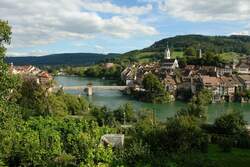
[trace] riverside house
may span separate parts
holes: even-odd
[[[200,80],[202,87],[203,88],[207,89],[211,91],[212,91],[213,95],[213,102],[217,102],[221,101],[220,83],[220,79],[216,77],[212,77],[207,75],[202,75],[200,76]]]
[[[242,83],[243,84],[245,89],[250,89],[250,75],[239,75],[238,77],[239,79]]]
[[[241,59],[240,61],[236,66],[236,71],[240,74],[250,74],[250,57],[249,57],[245,59]]]

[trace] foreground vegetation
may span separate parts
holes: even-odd
[[[36,166],[70,166],[74,167],[79,166],[85,167],[132,166],[157,166],[161,167],[186,166],[236,166],[246,166],[250,160],[250,139],[246,127],[246,123],[240,113],[234,112],[224,115],[216,120],[213,125],[206,125],[206,106],[208,103],[209,93],[205,90],[194,96],[186,108],[181,110],[173,117],[168,119],[164,122],[159,122],[155,117],[153,112],[145,110],[135,112],[132,104],[126,104],[117,109],[112,111],[104,107],[97,107],[89,103],[83,98],[65,94],[61,91],[53,93],[48,92],[51,82],[45,85],[41,85],[31,79],[26,79],[9,74],[7,64],[3,62],[5,51],[4,44],[9,44],[11,32],[7,22],[0,21],[0,94],[0,166],[25,166],[29,167]],[[100,137],[105,134],[125,134],[125,145],[121,148],[117,148],[110,146],[105,146],[100,143]],[[159,88],[149,77],[145,84],[153,97]],[[125,129],[122,125],[130,125]]]

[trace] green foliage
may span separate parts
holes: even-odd
[[[67,94],[63,94],[60,98],[61,98],[64,103],[65,103],[67,108],[68,114],[75,115],[83,115],[83,114],[88,112],[89,110],[89,104],[85,98]]]
[[[250,38],[249,36],[238,36],[234,35],[230,36],[213,36],[193,35],[184,35],[182,36],[178,36],[164,39],[154,43],[153,45],[148,48],[144,49],[144,51],[152,51],[156,52],[158,51],[162,51],[166,48],[167,44],[179,51],[182,51],[189,47],[193,47],[197,50],[201,48],[201,49],[205,51],[210,50],[217,53],[230,52],[234,52],[238,53],[249,54],[250,52],[249,48]]]
[[[100,128],[95,123],[82,120],[66,119],[57,119],[50,117],[42,118],[36,117],[38,118],[33,118],[25,122],[17,120],[10,122],[1,128],[0,133],[1,142],[0,155],[5,155],[0,157],[5,162],[11,166],[56,166],[60,164],[74,164],[75,167],[81,164],[87,165],[90,164],[96,165],[102,163],[111,164],[113,153],[112,149],[106,149],[99,145],[100,138],[103,134],[112,132],[109,128],[104,127]],[[0,122],[10,120],[6,118]]]
[[[165,91],[163,84],[162,84],[157,76],[151,73],[148,73],[144,78],[142,83],[143,87],[145,90],[145,94],[141,95],[141,98],[146,101],[148,102],[159,103],[163,103],[170,102],[171,100],[170,95],[169,93]]]
[[[211,92],[203,90],[196,95],[191,101],[186,110],[184,110],[175,117],[168,119],[165,124],[156,121],[154,112],[143,110],[135,114],[132,104],[126,104],[114,111],[111,111],[105,107],[100,108],[89,104],[84,98],[65,94],[61,91],[54,93],[49,93],[48,89],[52,85],[44,85],[38,84],[31,76],[20,82],[17,77],[14,79],[20,83],[13,81],[14,77],[9,75],[7,65],[0,60],[1,73],[0,80],[0,89],[1,95],[0,102],[0,166],[25,166],[29,167],[38,166],[83,166],[81,167],[137,166],[213,166],[214,157],[209,161],[204,153],[211,154],[211,152],[208,148],[208,136],[199,126],[196,119],[205,117],[203,106],[208,105],[211,99]],[[248,144],[249,140],[245,125],[247,124],[239,113],[231,113],[215,120],[214,128],[221,139],[221,134],[226,137],[219,146],[225,150],[231,147],[231,142],[235,141],[242,146]],[[157,77],[152,74],[148,74],[143,81],[147,100],[155,102],[168,101],[168,95],[165,91],[163,86]],[[125,145],[123,149],[119,149],[103,146],[100,142],[101,137],[105,134],[116,134],[119,133],[125,133]],[[0,21],[0,49],[2,55],[4,51],[3,43],[8,43],[10,39],[10,31],[6,22]],[[111,77],[116,76],[121,69],[120,66],[116,66],[117,69],[110,68],[105,70],[94,67],[89,68],[89,73],[95,75],[99,74]],[[126,122],[132,125],[130,129],[122,129],[119,125]],[[91,114],[96,120],[86,121],[85,114]],[[250,157],[242,156],[245,161],[249,161]],[[230,163],[235,161],[234,157],[230,157]],[[228,136],[233,137],[232,140],[228,140]],[[66,116],[67,114],[73,115],[77,117]],[[80,72],[85,74],[85,70]]]
[[[4,45],[6,44],[10,44],[11,34],[11,29],[9,25],[8,26],[8,22],[0,20],[0,103],[7,102],[9,102],[15,92],[17,85],[16,83],[17,79],[16,77],[12,77],[10,73],[9,74],[9,69],[8,65],[4,63],[4,60],[6,49]]]
[[[197,57],[195,56],[197,56],[197,52],[194,47],[189,47],[185,49],[184,54],[184,55],[189,56]]]
[[[117,64],[113,64],[115,65],[109,68],[104,67],[102,64],[97,64],[99,65],[95,65],[87,67],[68,67],[64,69],[64,71],[66,74],[73,75],[89,77],[95,77],[109,79],[119,80],[120,79],[120,75],[122,71],[123,67]]]
[[[134,118],[135,118],[134,113],[135,112],[133,108],[133,105],[130,103],[128,103],[124,105],[119,107],[118,109],[113,111],[114,115],[113,113],[115,119],[121,123],[127,122],[131,122],[135,121]]]
[[[149,145],[152,151],[157,152],[159,152],[163,154],[166,153],[178,153],[189,152],[193,150],[195,150],[206,151],[208,142],[208,138],[206,134],[204,134],[200,128],[198,126],[195,120],[191,117],[183,116],[182,116],[174,118],[168,119],[164,128],[161,128],[155,129],[147,136],[145,140]]]
[[[244,119],[242,114],[238,112],[231,112],[226,114],[225,114],[215,120],[214,126],[216,130],[216,132],[220,134],[233,135],[237,135],[246,134],[247,132],[247,131],[246,127],[247,123]]]
[[[203,89],[194,96],[193,97],[191,100],[190,104],[189,102],[186,108],[182,108],[177,114],[178,115],[190,116],[198,119],[204,121],[206,121],[207,117],[207,110],[206,106],[212,102],[212,92],[206,89]]]
[[[31,57],[32,55],[25,57],[9,57],[5,58],[6,62],[10,63],[12,62],[17,65],[24,65],[31,64],[37,66],[43,66],[47,65],[54,66],[61,66],[65,65],[72,66],[79,66],[84,65],[86,66],[91,65],[115,58],[120,55],[118,54],[106,54],[88,53],[64,53],[60,54],[55,54],[44,56],[36,57],[38,56]]]
[[[106,107],[102,107],[100,108],[96,107],[92,108],[91,113],[96,119],[99,125],[108,125],[112,126],[116,125],[116,123],[122,124],[127,123],[132,123],[136,121],[136,115],[135,117],[133,106],[129,103],[128,103],[121,106],[117,109],[112,111],[108,110]],[[124,119],[125,117],[125,121]]]

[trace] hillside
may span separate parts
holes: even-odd
[[[139,50],[132,51],[124,54],[119,58],[124,61],[133,61],[146,62],[161,58],[163,53],[167,46],[169,46],[171,50],[173,57],[182,57],[185,49],[189,47],[194,47],[197,51],[200,47],[203,51],[203,52],[207,51],[211,51],[215,53],[220,54],[226,59],[231,59],[235,57],[239,57],[240,54],[250,54],[250,36],[214,36],[192,35],[182,35],[184,36],[179,36],[168,38],[163,39],[154,43],[154,44],[149,47]]]
[[[230,36],[213,36],[193,35],[186,35],[182,36],[178,36],[164,39],[154,43],[153,45],[149,47],[144,49],[144,51],[163,51],[169,43],[169,47],[176,49],[174,50],[182,51],[186,48],[190,46],[192,46],[198,49],[199,47],[203,49],[204,50],[210,50],[214,51],[218,53],[231,52],[250,54],[250,36],[238,36],[234,35]]]
[[[47,65],[71,65],[75,66],[80,65],[89,65],[94,64],[107,59],[111,59],[119,55],[117,54],[104,54],[86,53],[65,53],[61,54],[56,54],[38,57],[8,57],[5,59],[7,63],[13,63],[16,65],[25,65],[29,64],[38,66]]]

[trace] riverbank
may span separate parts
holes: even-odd
[[[123,95],[123,93],[119,91],[110,90],[94,91],[94,96],[88,98],[84,92],[74,91],[67,91],[67,93],[85,96],[87,100],[96,105],[101,106],[106,106],[111,109],[115,109],[122,105],[126,103],[131,103],[137,109],[145,109],[154,110],[157,118],[164,121],[168,117],[173,117],[176,112],[182,108],[186,107],[187,103],[179,101],[174,102],[167,104],[156,104],[140,102],[134,99],[127,96]],[[250,104],[232,103],[220,103],[218,104],[212,104],[208,106],[208,122],[213,123],[214,119],[218,117],[222,114],[230,110],[237,110],[242,112],[246,121],[250,122]],[[87,83],[92,82],[95,86],[102,85],[116,85],[115,81],[109,80],[105,80],[93,78],[89,78],[70,76],[56,76],[55,79],[60,85],[67,86],[72,86],[87,85]]]

